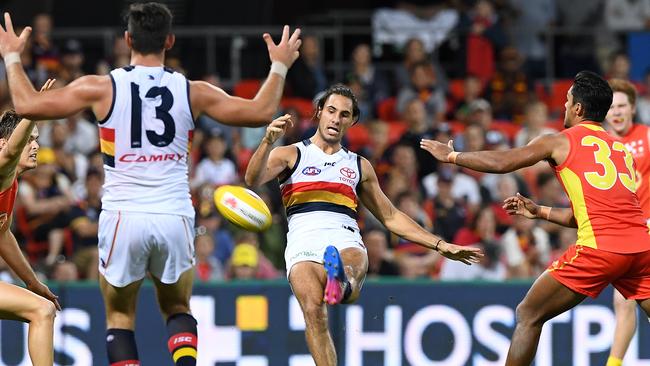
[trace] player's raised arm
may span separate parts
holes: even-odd
[[[577,228],[577,223],[575,219],[574,213],[571,208],[557,208],[539,205],[528,198],[518,193],[514,196],[509,197],[504,200],[503,207],[509,215],[519,215],[531,219],[543,219],[566,227]]]
[[[565,156],[558,156],[559,147],[564,145],[568,146],[569,142],[566,137],[558,133],[559,134],[545,135],[536,138],[525,146],[508,150],[465,152],[456,152],[453,148],[453,140],[446,145],[434,140],[421,139],[421,148],[429,152],[437,159],[442,162],[451,163],[481,172],[494,173],[505,173],[510,172],[533,165],[538,162],[546,159],[554,161],[556,163],[560,163],[564,160]]]
[[[416,243],[424,247],[437,251],[442,255],[450,259],[460,261],[466,264],[477,263],[482,255],[480,249],[476,248],[459,246],[445,242],[442,238],[436,236],[421,227],[407,215],[396,208],[390,201],[381,189],[375,172],[369,161],[362,157],[361,161],[362,179],[360,193],[360,198],[362,202],[371,212],[380,221],[392,232],[408,240]]]
[[[300,35],[300,29],[296,29],[290,36],[289,25],[284,27],[280,42],[276,46],[268,32],[263,36],[267,46],[270,59],[272,63],[269,75],[253,99],[245,99],[229,95],[220,89],[202,81],[191,81],[190,86],[190,98],[195,118],[203,113],[220,122],[230,125],[255,127],[265,125],[274,117],[282,95],[287,71],[299,56],[298,50],[301,44]]]
[[[31,32],[31,27],[26,27],[19,37],[15,34],[10,15],[4,13],[5,28],[0,27],[0,53],[4,59],[10,91],[15,110],[20,115],[28,119],[37,120],[60,118],[77,112],[92,106],[96,114],[95,104],[103,97],[110,101],[111,96],[110,79],[106,76],[86,76],[76,80],[64,88],[51,90],[39,94],[33,87],[22,66],[20,55]]]
[[[245,175],[245,180],[246,184],[252,187],[259,186],[275,178],[290,166],[295,164],[297,157],[297,149],[293,146],[283,146],[272,149],[273,144],[283,135],[286,130],[287,126],[293,123],[288,114],[275,119],[267,128],[267,131],[250,160]]]

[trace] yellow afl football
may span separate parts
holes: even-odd
[[[271,224],[271,214],[269,208],[261,198],[254,192],[241,186],[229,185],[222,185],[214,193],[214,202],[219,212],[230,222],[243,229],[250,231],[259,232],[268,229]]]

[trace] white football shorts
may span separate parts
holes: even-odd
[[[100,215],[99,220],[98,246],[99,250],[99,271],[111,285],[118,287],[124,287],[145,277],[147,271],[166,285],[177,282],[181,274],[193,267],[195,261],[194,244],[194,218],[180,215],[159,214],[136,212],[103,210]]]
[[[290,229],[287,235],[287,245],[285,251],[285,257],[287,277],[288,278],[292,267],[297,263],[305,261],[310,261],[323,264],[323,257],[326,247],[330,245],[335,246],[340,251],[349,248],[357,248],[367,252],[366,248],[362,241],[358,228],[342,224],[337,228],[316,228],[303,225],[299,226],[297,225]]]

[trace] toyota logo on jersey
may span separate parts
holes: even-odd
[[[345,177],[349,179],[355,179],[357,174],[354,170],[348,167],[344,167],[340,169],[340,173]]]

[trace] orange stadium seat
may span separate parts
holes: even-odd
[[[566,99],[567,92],[573,83],[573,79],[560,79],[553,82],[551,88],[550,95],[547,102],[549,109],[552,114],[556,114],[564,112],[564,106]]]
[[[282,108],[295,108],[298,112],[301,118],[306,119],[310,119],[314,112],[314,107],[311,100],[303,98],[283,98],[280,103]]]
[[[460,101],[464,99],[465,95],[465,89],[464,91],[465,84],[465,80],[463,79],[451,79],[449,82],[449,93],[452,98],[455,101]]]
[[[257,79],[246,79],[240,81],[234,86],[233,91],[234,95],[243,98],[250,99],[254,98],[258,91],[261,86],[262,81]]]
[[[391,120],[388,124],[389,128],[388,137],[390,144],[396,143],[402,136],[408,128],[407,124],[405,122],[396,120]]]
[[[368,131],[365,125],[358,123],[348,129],[346,134],[350,150],[355,151],[359,150],[368,144],[370,140]]]
[[[377,114],[380,120],[388,121],[397,120],[399,117],[396,110],[396,105],[397,101],[396,97],[390,97],[383,100],[378,104],[377,109]]]
[[[16,228],[25,239],[25,246],[24,246],[27,256],[32,264],[36,264],[41,259],[45,258],[48,255],[49,245],[48,241],[37,241],[34,239],[32,234],[35,227],[29,220],[25,208],[20,206],[15,209],[15,216]],[[73,244],[72,233],[69,228],[64,228],[64,246],[61,253],[68,257],[71,257],[73,253]]]

